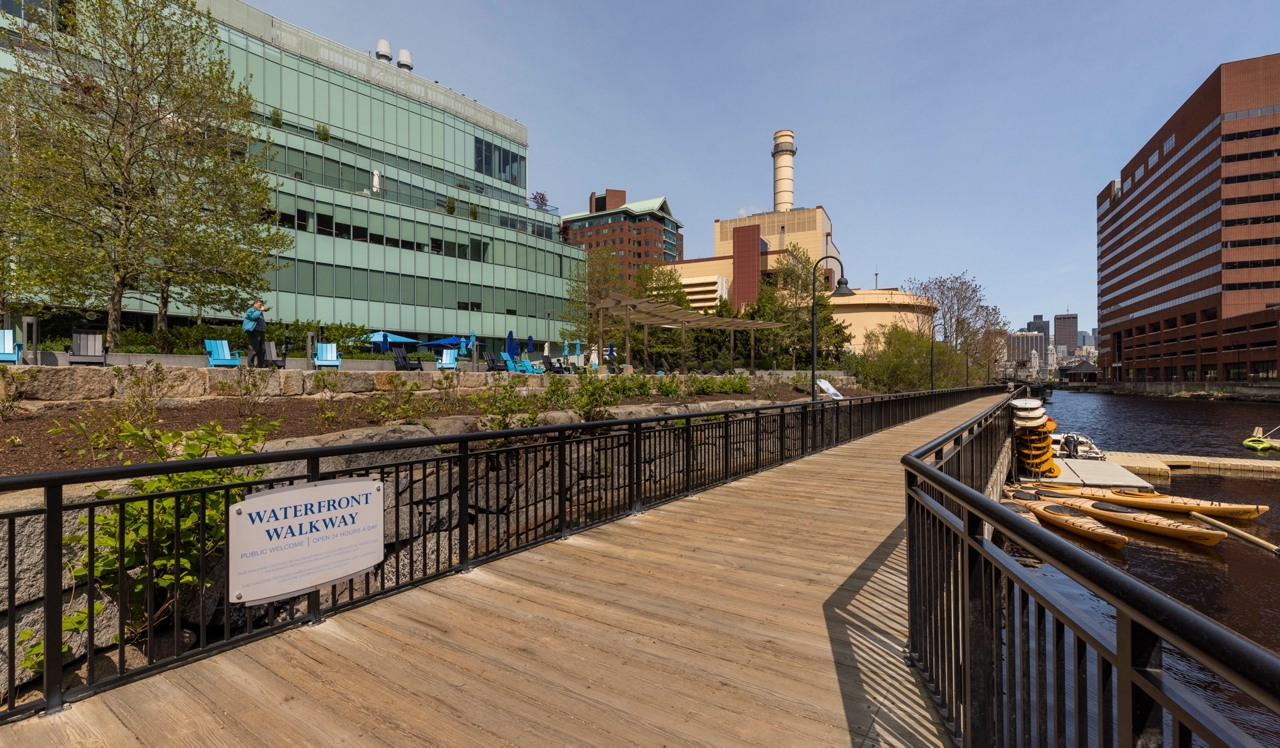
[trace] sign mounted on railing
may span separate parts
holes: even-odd
[[[383,561],[385,553],[383,530],[383,487],[380,481],[366,477],[282,487],[254,494],[229,509],[229,594],[231,603],[257,604],[297,595],[361,573]]]
[[[817,384],[820,389],[834,400],[840,400],[845,399],[843,395],[825,379],[817,379]]]

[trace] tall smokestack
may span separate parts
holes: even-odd
[[[787,212],[793,208],[794,196],[793,160],[796,153],[796,148],[794,144],[794,133],[790,130],[779,130],[774,135],[774,143],[772,154],[774,161],[774,212]]]

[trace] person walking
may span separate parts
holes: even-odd
[[[262,299],[257,299],[245,313],[242,328],[248,335],[249,359],[248,366],[256,368],[266,368],[267,364],[265,349],[265,336],[267,325],[265,314],[268,310]]]

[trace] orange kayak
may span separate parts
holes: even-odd
[[[1053,491],[1036,491],[1040,498],[1078,510],[1096,519],[1127,527],[1206,546],[1214,546],[1228,536],[1226,532],[1145,512],[1138,509],[1090,499],[1070,497]]]
[[[1035,490],[1043,490],[1074,497],[1102,501],[1116,505],[1152,511],[1160,511],[1185,514],[1194,511],[1209,516],[1243,519],[1253,519],[1268,511],[1271,507],[1264,505],[1235,504],[1172,496],[1160,493],[1128,489],[1063,486],[1039,483],[1031,483],[1028,487]]]

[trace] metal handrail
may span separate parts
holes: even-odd
[[[992,527],[1042,561],[1047,562],[1094,595],[1115,608],[1121,626],[1131,621],[1137,631],[1148,632],[1178,649],[1273,712],[1280,713],[1280,656],[1038,525],[1028,522],[981,492],[944,472],[943,468],[986,428],[999,428],[1012,437],[1012,424],[1008,414],[1010,397],[902,458],[907,474],[908,509],[914,501],[947,523],[969,548],[994,561],[1001,571],[1018,567],[1014,561],[985,539]],[[1159,691],[1167,698],[1174,686],[1159,674],[1157,653],[1154,668],[1122,662],[1124,649],[1133,647],[1127,631],[1118,630],[1110,655],[1122,671],[1130,667],[1135,687]],[[1038,593],[1037,605],[1056,595],[1046,587],[1036,588],[1034,578],[1025,575],[1018,584],[1030,582],[1032,591]],[[934,500],[925,489],[932,488],[958,507],[959,514]],[[1066,621],[1080,630],[1091,629],[1091,621]],[[1061,606],[1054,615],[1080,615],[1078,610]],[[1125,714],[1120,714],[1120,723],[1143,727]],[[1234,743],[1239,735],[1214,735],[1219,740]],[[1107,646],[1097,636],[1089,635],[1090,646]],[[1184,705],[1163,703],[1153,695],[1158,704],[1174,710]],[[982,626],[967,615],[963,626]],[[964,722],[986,719],[985,715],[970,715]],[[963,723],[951,725],[964,738]],[[961,694],[939,694],[956,702]],[[921,653],[912,653],[919,667]],[[1129,743],[1122,729],[1120,740]]]
[[[14,701],[16,657],[0,663],[9,680],[9,704],[0,707],[0,722],[61,708],[63,703],[256,638],[320,619],[323,615],[608,522],[994,392],[994,388],[971,388],[777,405],[358,444],[56,472],[0,478],[0,492],[43,488],[43,505],[0,512],[0,533],[7,533],[10,560],[0,578],[0,599],[7,595],[11,612],[20,578],[41,592],[21,604],[43,606],[43,641],[62,641],[64,557],[70,541],[62,535],[71,516],[88,523],[86,538],[73,553],[109,553],[124,554],[124,547],[95,541],[95,527],[119,527],[114,537],[124,538],[127,508],[145,515],[147,601],[157,594],[152,544],[157,511],[198,518],[199,545],[184,540],[198,589],[208,590],[227,562],[221,547],[205,547],[206,528],[224,528],[226,518],[205,520],[211,497],[225,509],[243,493],[279,486],[357,476],[374,477],[393,488],[387,492],[393,504],[383,509],[394,540],[386,541],[384,559],[372,572],[276,603],[244,607],[234,629],[225,587],[207,604],[199,594],[199,642],[189,651],[179,651],[177,639],[185,615],[176,602],[162,616],[148,607],[146,617],[147,663],[136,666],[125,662],[124,616],[117,616],[118,672],[98,677],[91,668],[86,683],[64,691],[60,647],[45,648],[42,700]],[[224,482],[136,494],[103,492],[85,500],[65,501],[64,487],[157,476],[290,463],[305,467],[259,477],[232,473]],[[120,575],[119,592],[98,592],[96,577],[84,586],[88,640],[96,652],[94,595],[112,595],[118,610],[126,607],[125,577]],[[40,570],[13,563],[19,531],[43,536]],[[539,479],[504,489],[489,479],[522,464],[542,472]],[[575,478],[600,450],[616,452],[618,461],[590,481]],[[322,468],[321,459],[385,452],[375,464]],[[171,626],[175,654],[152,655],[153,626]],[[513,513],[537,511],[550,512],[528,527],[510,527]],[[662,460],[667,472],[658,482],[644,476],[644,464]],[[11,654],[16,654],[16,619],[0,629]],[[221,614],[222,628],[210,630],[206,612]],[[405,453],[428,447],[452,447],[431,455]],[[180,532],[170,550],[157,551],[177,561]],[[720,444],[722,449],[695,449],[695,443]],[[479,521],[505,516],[507,525]],[[473,446],[489,439],[503,444]]]

